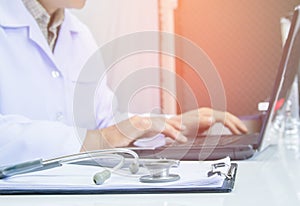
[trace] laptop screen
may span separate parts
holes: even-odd
[[[285,106],[291,90],[293,83],[298,72],[299,67],[300,53],[300,38],[299,29],[300,25],[299,16],[299,11],[300,7],[297,7],[294,12],[290,27],[288,36],[284,46],[282,55],[278,71],[272,93],[270,101],[268,110],[265,117],[260,136],[259,149],[262,149],[266,147],[265,143],[268,144],[268,140],[274,131],[276,125],[275,120],[284,112]]]

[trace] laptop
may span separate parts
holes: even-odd
[[[300,55],[300,34],[298,34],[300,24],[299,7],[297,7],[294,12],[289,32],[283,51],[280,63],[267,110],[264,114],[257,116],[256,121],[261,123],[260,131],[248,134],[238,135],[214,135],[200,136],[196,138],[190,138],[188,142],[183,144],[175,143],[158,147],[129,147],[132,149],[142,158],[165,158],[185,160],[213,160],[223,158],[227,156],[234,160],[240,160],[247,159],[253,156],[255,153],[264,149],[269,145],[273,130],[276,118],[282,110],[285,100],[288,98],[293,82],[298,71]]]

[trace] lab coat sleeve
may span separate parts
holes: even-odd
[[[106,79],[106,78],[102,81],[101,81],[100,85],[96,91],[95,99],[97,128],[100,129],[110,126],[116,123],[117,123],[114,116],[116,114],[117,110],[117,101],[113,93],[107,84]]]
[[[82,140],[86,133],[86,129],[78,129],[64,125],[64,123],[47,121],[34,121],[19,115],[4,115],[0,114],[0,165],[10,164],[28,160],[37,159],[41,158],[46,159],[52,158],[63,155],[80,152]]]

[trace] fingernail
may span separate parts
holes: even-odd
[[[188,139],[186,139],[188,138],[183,135],[181,134],[180,133],[177,139],[179,142],[183,143],[187,142]]]
[[[185,125],[181,125],[181,129],[180,127],[181,130],[186,130],[187,127]]]

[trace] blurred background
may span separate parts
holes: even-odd
[[[237,115],[247,115],[257,113],[257,104],[262,101],[267,101],[271,91],[281,56],[282,46],[280,18],[289,14],[296,5],[300,4],[300,0],[215,0],[211,1],[203,0],[102,0],[93,1],[89,0],[85,8],[79,11],[73,11],[91,30],[97,42],[100,47],[115,39],[131,33],[145,31],[163,31],[176,34],[191,41],[206,53],[218,72],[223,83],[226,99],[226,109]],[[132,112],[153,112],[172,113],[186,111],[199,106],[211,106],[211,98],[204,80],[194,70],[206,68],[192,68],[182,60],[158,53],[142,52],[144,53],[128,56],[115,64],[109,71],[109,85],[115,92],[127,80],[129,75],[146,68],[151,68],[151,75],[144,75],[145,81],[151,79],[152,84],[147,85],[130,94],[124,93],[117,96],[121,110]],[[175,41],[167,41],[176,53],[184,53],[189,51]],[[159,37],[155,43],[158,51],[165,46],[166,41]],[[167,76],[163,70],[171,72],[174,76]],[[197,104],[190,97],[191,90]],[[178,81],[178,77],[182,78],[185,81]],[[168,88],[168,92],[159,88]],[[131,95],[130,102],[128,102],[128,95]],[[132,80],[129,84],[136,84]]]

